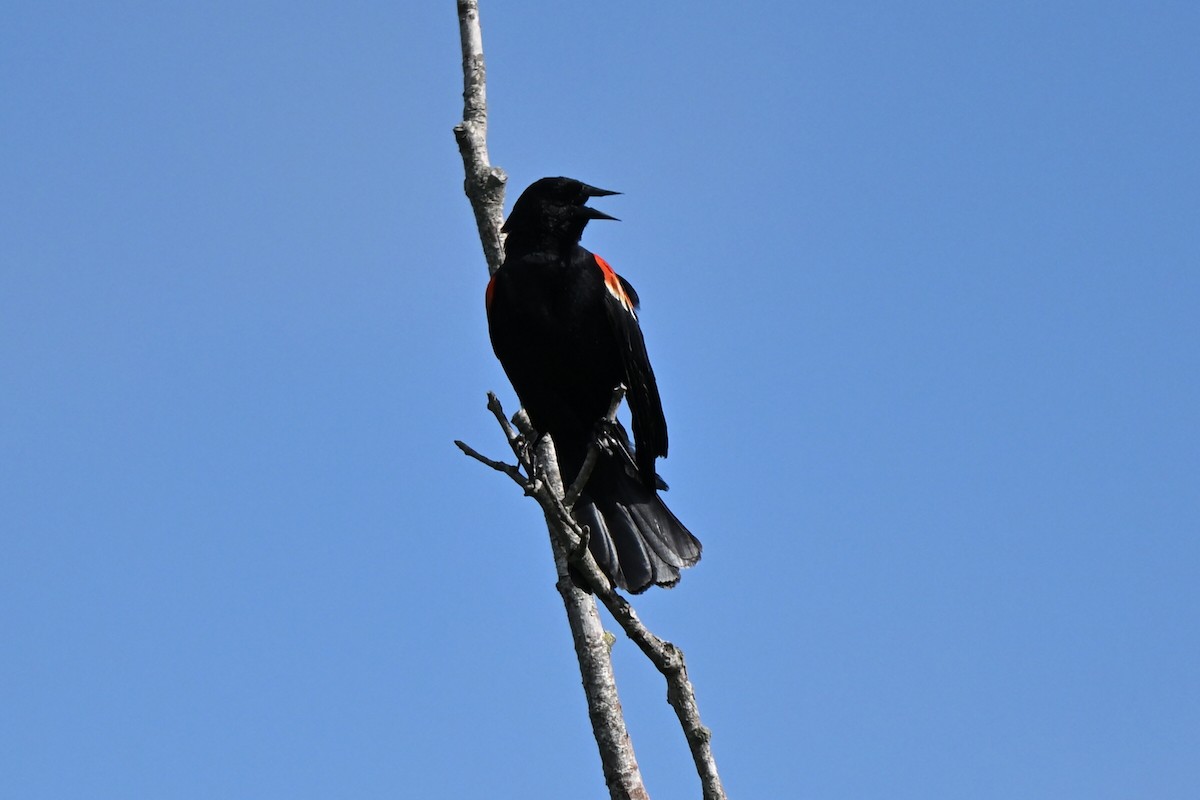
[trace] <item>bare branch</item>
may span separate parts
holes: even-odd
[[[548,524],[563,541],[562,548],[570,555],[571,566],[585,577],[595,593],[627,635],[651,661],[667,682],[667,698],[681,724],[700,778],[704,800],[725,800],[725,795],[711,748],[711,731],[702,724],[693,686],[688,678],[684,654],[679,648],[655,635],[643,624],[630,603],[616,591],[587,548],[585,533],[568,511],[569,505],[561,493],[539,491],[534,494],[546,510]],[[618,386],[605,420],[613,421],[625,387]],[[574,493],[576,499],[585,479],[581,474],[568,494]],[[601,445],[594,441],[589,450],[589,458],[593,463]],[[546,456],[540,447],[537,455],[540,468],[545,462]]]
[[[571,569],[585,581],[627,635],[651,661],[667,682],[667,699],[680,722],[700,778],[704,800],[726,800],[711,748],[711,731],[702,724],[693,686],[688,678],[684,653],[673,644],[656,636],[643,624],[630,603],[616,591],[586,546],[587,532],[573,517],[564,501],[561,478],[550,437],[538,439],[522,410],[515,418],[515,424],[525,437],[539,442],[533,454],[525,448],[522,438],[506,433],[516,456],[529,475],[534,476],[525,490],[541,504],[550,531],[559,573],[558,587],[571,618],[573,632],[589,630],[579,616],[571,611],[579,595],[587,596],[571,581]],[[491,394],[489,406],[507,432],[511,431],[498,400]],[[620,737],[603,732],[603,727],[595,729],[599,741],[620,742]],[[585,639],[576,638],[576,649],[596,646],[589,633]],[[619,702],[615,695],[608,701],[603,691],[599,691],[594,702]],[[606,780],[610,775],[610,762],[605,760]],[[615,408],[610,408],[607,419],[615,418]],[[621,395],[614,393],[614,406],[619,404]],[[589,709],[593,708],[593,695],[589,689]],[[594,604],[587,603],[590,613],[594,614]],[[575,594],[564,592],[569,587]],[[582,668],[584,655],[580,655]]]
[[[460,440],[455,440],[456,446],[468,456],[498,471],[506,474],[525,490],[530,485],[516,466],[493,460],[484,456]]]
[[[594,734],[601,752],[603,769],[611,797],[633,800],[649,800],[626,727],[612,669],[609,646],[595,603],[588,593],[579,588],[570,575],[571,553],[580,549],[587,555],[581,536],[565,537],[560,534],[566,526],[578,528],[561,503],[563,484],[551,436],[543,436],[537,444],[536,460],[544,480],[539,483],[534,495],[544,509],[548,526],[554,534],[551,538],[558,579],[556,585],[566,608],[581,672]],[[573,546],[568,550],[566,540],[573,539]]]
[[[501,232],[504,192],[507,177],[503,170],[491,165],[487,148],[486,72],[479,15],[478,0],[457,0],[464,81],[463,97],[464,101],[463,119],[454,129],[465,171],[464,190],[472,205],[489,273],[494,274],[503,261]]]
[[[670,642],[661,639],[649,631],[640,620],[632,607],[624,597],[609,589],[605,591],[597,590],[597,595],[627,635],[642,650],[664,677],[667,683],[667,699],[679,719],[701,781],[703,800],[727,800],[711,748],[711,731],[702,724],[693,687],[688,677],[683,652]]]
[[[509,422],[498,399],[490,392],[488,407],[498,421],[519,463],[532,478],[519,481],[542,507],[549,530],[558,579],[556,585],[566,609],[579,664],[594,734],[599,748],[605,779],[614,800],[648,800],[629,735],[626,728],[613,674],[608,645],[594,600],[571,579],[570,568],[581,551],[590,560],[584,532],[562,504],[563,485],[552,440],[549,436],[538,437],[523,410],[514,417],[517,433]],[[456,442],[463,451],[480,461],[513,477],[508,468],[521,475],[517,468],[480,456],[464,444]],[[607,587],[607,579],[591,559],[589,582],[599,581]],[[536,449],[532,451],[525,444],[536,440]]]

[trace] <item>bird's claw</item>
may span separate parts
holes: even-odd
[[[616,421],[608,418],[602,418],[596,423],[595,430],[595,442],[602,450],[611,451],[614,443],[621,442],[621,437],[620,430]]]

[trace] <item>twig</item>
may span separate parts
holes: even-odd
[[[497,396],[492,392],[488,392],[488,410],[492,412],[501,427],[510,446],[513,446],[521,441],[521,436],[509,421]]]
[[[518,467],[506,463],[493,460],[484,456],[460,440],[454,440],[455,445],[467,455],[499,472],[505,473],[524,489],[528,489],[529,483],[521,473]]]

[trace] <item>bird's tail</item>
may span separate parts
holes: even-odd
[[[612,449],[602,448],[586,486],[574,507],[575,518],[590,529],[589,549],[600,567],[615,585],[634,593],[643,592],[652,585],[671,587],[680,581],[680,569],[692,566],[700,560],[702,545],[668,508],[656,492],[645,485],[627,451],[619,447]]]

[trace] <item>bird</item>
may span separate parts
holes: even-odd
[[[586,204],[591,198],[620,194],[565,177],[546,177],[533,182],[518,198],[503,225],[505,259],[488,284],[485,295],[488,326],[493,349],[536,430],[554,441],[565,485],[574,484],[619,385],[623,385],[632,423],[633,443],[619,420],[606,425],[608,446],[602,447],[572,510],[575,520],[588,529],[588,546],[599,567],[615,586],[637,594],[654,585],[670,588],[679,582],[681,569],[695,565],[701,557],[702,545],[668,508],[657,492],[668,487],[656,473],[656,459],[668,455],[668,435],[661,399],[638,319],[639,298],[633,286],[600,257],[579,245],[589,221],[617,219]]]

